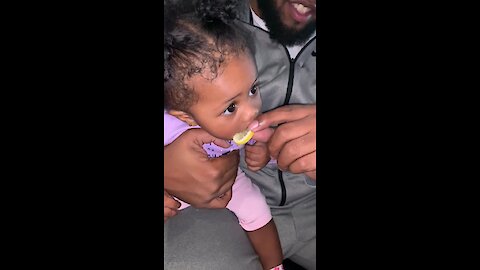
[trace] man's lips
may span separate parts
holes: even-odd
[[[304,1],[290,1],[288,4],[292,18],[296,21],[302,23],[306,22],[311,19],[312,15],[316,12],[316,9],[314,3],[312,3]]]
[[[289,1],[292,5],[299,6],[300,10],[303,9],[308,9],[308,11],[316,12],[316,1],[308,1],[296,0],[292,0],[294,1]]]

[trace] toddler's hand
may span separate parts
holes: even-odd
[[[254,145],[245,145],[245,160],[247,164],[249,169],[253,171],[257,171],[265,166],[270,160],[270,155],[266,143],[261,142],[257,141]]]

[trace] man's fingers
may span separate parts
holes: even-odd
[[[215,193],[229,180],[233,181],[236,175],[239,161],[238,151],[234,151],[225,156],[218,158],[209,158],[203,148],[203,144],[210,141],[217,142],[218,146],[223,144],[217,141],[203,130],[196,128],[186,131],[170,144],[164,147],[164,187],[168,192],[177,198],[193,206],[203,206],[207,204]],[[198,140],[197,135],[200,137]]]
[[[273,158],[278,159],[279,152],[283,148],[285,144],[292,140],[306,135],[310,131],[311,127],[310,127],[304,123],[304,118],[302,120],[291,122],[286,123],[276,129],[276,130],[269,142],[268,147],[270,154]]]
[[[238,169],[238,165],[240,160],[240,157],[238,151],[232,151],[232,152],[217,158],[210,159],[210,162],[215,165],[215,164],[219,164],[227,167],[224,168],[229,168],[222,176],[223,180],[226,182],[234,181],[236,177]],[[219,178],[221,176],[219,175],[214,175],[211,177],[215,178]]]
[[[212,142],[217,145],[221,147],[226,148],[230,146],[230,144],[226,141],[215,137],[206,132],[205,130],[201,129],[194,129],[197,130],[193,132],[197,133],[195,136],[195,140],[197,141],[198,145],[202,146],[204,144]]]
[[[177,201],[173,199],[166,201],[165,199],[164,202],[164,207],[167,207],[173,209],[177,209],[179,208],[181,204]]]
[[[287,170],[293,173],[304,173],[316,170],[316,151],[305,155],[294,161],[289,165]]]
[[[164,223],[170,218],[175,216],[177,213],[177,211],[175,211],[169,208],[164,208]]]
[[[314,171],[307,172],[305,173],[310,179],[315,180],[316,180],[316,170]]]
[[[285,144],[279,153],[277,159],[277,164],[280,169],[285,170],[291,171],[289,167],[290,167],[293,162],[302,157],[316,151],[316,141],[314,136],[310,133],[306,135],[292,140]]]
[[[259,130],[265,129],[266,127],[273,126],[287,122],[298,120],[312,114],[316,113],[316,105],[286,105],[276,109],[266,112],[262,114],[257,118],[259,125],[251,130],[255,132]]]
[[[167,207],[173,209],[178,209],[180,207],[180,203],[177,200],[173,199],[173,197],[164,190],[164,207]]]
[[[164,216],[171,217],[175,216],[177,213],[178,212],[174,210],[169,208],[164,208]]]
[[[227,206],[231,199],[232,195],[232,190],[230,189],[224,193],[220,194],[209,203],[209,208],[224,208]]]
[[[253,139],[259,142],[268,142],[268,141],[274,132],[274,130],[267,125],[263,125],[264,129],[258,130],[254,132]]]

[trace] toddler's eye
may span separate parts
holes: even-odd
[[[225,115],[228,115],[234,112],[236,108],[236,105],[233,103],[229,105],[229,106],[224,112]]]
[[[250,90],[249,95],[250,96],[252,96],[256,94],[258,90],[258,86],[255,86]]]

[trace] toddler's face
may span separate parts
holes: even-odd
[[[223,139],[232,139],[234,134],[247,129],[248,125],[258,116],[261,106],[261,101],[259,91],[256,80],[257,78],[257,70],[253,58],[248,54],[245,53],[240,55],[227,58],[219,72],[218,76],[212,81],[205,78],[199,75],[192,77],[188,82],[199,96],[198,102],[189,109],[193,118],[201,127],[214,136]]]

